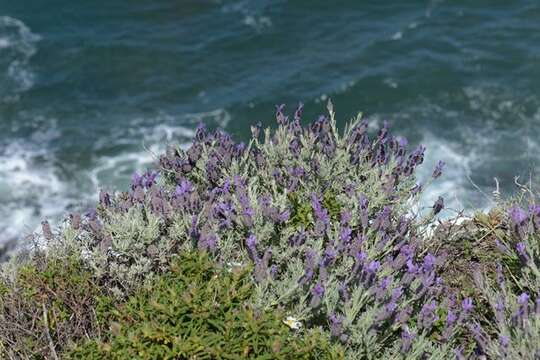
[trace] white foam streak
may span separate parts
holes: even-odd
[[[29,64],[31,57],[37,52],[36,42],[40,40],[40,37],[32,32],[22,21],[8,16],[0,16],[0,102],[13,102],[18,100],[20,93],[27,91],[33,86],[35,79],[35,75],[30,68]]]
[[[177,118],[161,115],[154,119],[134,119],[131,127],[111,133],[109,137],[95,144],[97,150],[112,143],[118,145],[123,138],[125,147],[108,155],[96,157],[88,168],[80,168],[74,163],[77,174],[68,174],[59,164],[50,146],[51,142],[61,140],[62,133],[57,129],[56,121],[48,121],[46,131],[37,130],[25,140],[13,139],[7,144],[0,147],[0,233],[0,243],[22,238],[27,234],[34,232],[40,233],[40,221],[47,218],[52,226],[58,226],[63,217],[70,211],[85,211],[97,201],[98,189],[103,188],[110,190],[125,190],[133,171],[141,172],[156,165],[158,156],[163,154],[168,144],[176,144],[185,149],[189,147],[195,134],[193,123],[203,120],[208,124],[226,125],[230,119],[230,115],[221,108],[209,112],[183,115]],[[166,123],[187,123],[187,126]],[[141,125],[148,122],[159,125]]]

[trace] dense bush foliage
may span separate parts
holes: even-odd
[[[375,133],[359,116],[340,133],[337,129],[331,102],[328,113],[307,127],[301,127],[301,105],[290,119],[281,106],[276,109],[277,130],[263,129],[253,125],[250,143],[236,143],[220,129],[210,133],[201,125],[189,150],[172,147],[159,160],[159,170],[133,175],[131,190],[113,195],[103,191],[96,209],[82,216],[73,214],[65,227],[54,233],[45,222],[42,237],[52,246],[69,248],[114,302],[124,301],[140,309],[153,305],[136,295],[140,289],[167,286],[180,290],[186,283],[167,283],[178,275],[175,256],[197,250],[206,254],[220,268],[251,268],[251,273],[240,278],[251,286],[240,313],[255,312],[287,317],[289,326],[307,331],[318,329],[335,344],[342,346],[349,359],[442,359],[486,355],[495,358],[535,358],[539,353],[539,266],[540,210],[533,193],[527,210],[517,204],[501,203],[489,214],[480,214],[457,225],[450,220],[439,224],[433,236],[429,230],[437,224],[436,217],[445,205],[440,197],[429,211],[415,212],[423,187],[413,175],[423,160],[425,148],[421,146],[409,152],[405,138],[392,136],[386,123]],[[148,356],[164,349],[157,345],[161,332],[182,324],[165,322],[159,329],[148,324],[129,334],[118,328],[104,344],[97,338],[83,349],[95,355],[107,350],[119,355],[148,350]],[[179,311],[181,300],[158,291],[153,304],[165,303]],[[125,309],[116,313],[116,322],[133,321],[137,324],[146,322]],[[444,164],[438,163],[429,182],[441,176]],[[141,341],[148,334],[156,343]]]
[[[343,358],[342,350],[337,346],[329,344],[329,339],[319,331],[310,331],[306,337],[294,333],[283,323],[284,317],[277,311],[260,311],[247,303],[253,293],[253,285],[249,277],[250,272],[248,268],[217,269],[205,256],[187,254],[172,262],[170,271],[150,287],[143,289],[115,310],[111,318],[111,330],[101,342],[91,341],[73,352],[70,357],[84,359],[194,359],[232,359],[236,358],[281,359],[289,358],[308,359],[336,359]]]
[[[476,276],[475,281],[489,305],[492,315],[488,325],[483,327],[477,322],[470,326],[480,352],[488,354],[492,358],[525,359],[540,359],[540,205],[532,203],[526,210],[516,204],[509,208],[503,226],[499,226],[499,235],[495,241],[502,258],[497,264],[495,281],[485,276]]]
[[[57,353],[61,353],[72,344],[85,339],[98,337],[105,328],[104,315],[111,306],[111,301],[103,295],[102,289],[96,284],[93,274],[84,268],[79,258],[71,254],[66,254],[62,257],[49,257],[42,253],[36,253],[31,261],[19,267],[15,273],[2,273],[3,277],[0,281],[0,358],[53,358]]]

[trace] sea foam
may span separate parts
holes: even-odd
[[[30,66],[30,59],[36,53],[37,49],[36,43],[42,38],[39,35],[35,34],[20,20],[7,16],[0,16],[0,102],[13,102],[18,100],[20,93],[27,91],[34,85],[35,75]]]

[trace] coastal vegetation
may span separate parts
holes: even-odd
[[[254,125],[249,143],[237,143],[222,130],[210,132],[201,124],[189,149],[171,146],[160,158],[158,168],[133,176],[129,191],[113,193],[101,191],[97,207],[84,214],[69,214],[62,225],[53,229],[45,220],[40,234],[34,234],[34,246],[5,263],[0,280],[0,355],[4,358],[165,359],[302,358],[325,359],[447,359],[451,358],[532,359],[540,358],[540,205],[535,191],[522,186],[514,199],[496,199],[497,205],[488,213],[478,211],[473,216],[442,220],[438,218],[445,205],[442,196],[428,209],[420,207],[421,192],[443,174],[444,163],[438,163],[428,181],[420,183],[414,173],[425,157],[423,145],[411,150],[405,138],[392,135],[387,122],[374,132],[360,115],[339,132],[333,108],[328,102],[328,113],[310,124],[304,124],[301,105],[288,117],[283,106],[277,107],[275,129]]]

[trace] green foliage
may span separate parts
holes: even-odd
[[[335,222],[339,221],[340,216],[342,207],[337,198],[337,194],[333,190],[329,189],[330,190],[325,191],[323,195],[323,199],[322,204],[324,209],[328,210],[329,215],[331,220]]]
[[[288,199],[290,202],[292,211],[291,213],[291,217],[289,220],[290,225],[295,228],[299,228],[302,227],[306,229],[312,226],[313,222],[313,212],[311,204],[309,199],[304,199],[300,200],[297,193],[292,192],[288,194]]]
[[[50,358],[55,353],[60,354],[72,343],[90,336],[97,337],[102,330],[105,319],[111,305],[111,300],[103,295],[100,288],[95,282],[91,272],[83,267],[80,259],[70,254],[63,258],[59,257],[49,258],[41,254],[35,254],[32,262],[19,267],[16,273],[9,277],[5,273],[0,282],[0,358]]]
[[[283,323],[283,315],[279,312],[258,311],[248,303],[253,291],[249,268],[234,267],[228,270],[215,267],[204,254],[184,255],[172,262],[170,270],[156,281],[152,287],[145,287],[135,294],[125,303],[119,306],[112,312],[109,332],[103,341],[91,341],[79,347],[71,354],[71,358],[90,359],[121,359],[125,358],[158,359],[233,359],[237,358],[284,359],[336,359],[344,357],[338,346],[330,345],[328,339],[317,330],[304,334],[296,333]]]

